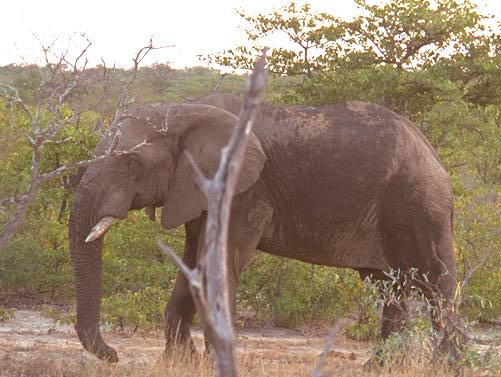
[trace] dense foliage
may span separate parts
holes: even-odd
[[[213,62],[235,68],[247,68],[261,41],[269,35],[282,34],[290,41],[272,49],[269,71],[276,73],[270,79],[267,99],[272,102],[319,106],[347,100],[364,100],[379,103],[407,116],[423,131],[440,155],[453,179],[456,201],[455,241],[461,276],[464,281],[462,311],[472,319],[487,320],[501,315],[501,177],[501,34],[492,21],[481,15],[470,1],[441,0],[431,3],[419,0],[391,1],[379,7],[356,0],[364,12],[353,20],[341,20],[333,15],[312,12],[309,6],[286,5],[272,14],[242,15],[249,23],[248,36],[257,46],[243,46],[206,58]],[[354,314],[360,321],[349,333],[358,338],[375,334],[374,314],[363,284],[353,271],[315,266],[259,254],[244,274],[239,296],[240,307],[262,319],[282,325],[293,325],[317,319],[330,320],[341,314]],[[183,247],[183,229],[166,233],[141,213],[130,214],[129,220],[114,227],[107,237],[105,248],[105,279],[102,319],[112,327],[136,329],[158,327],[177,270],[161,255],[154,242],[160,235],[179,252]],[[74,188],[75,174],[70,173],[43,185],[21,230],[0,254],[0,294],[22,294],[70,303],[74,296],[67,238],[68,208]],[[56,139],[64,142],[48,144],[43,151],[42,169],[49,170],[75,160],[88,158],[101,132],[110,123],[122,85],[134,74],[129,70],[114,70],[103,80],[104,66],[85,70],[77,91],[67,100],[68,117],[78,106],[79,120],[61,130]],[[165,64],[142,68],[129,91],[135,101],[167,100],[186,101],[208,94],[222,78],[218,70],[200,67],[175,71]],[[23,112],[0,100],[0,199],[22,192],[29,179],[31,152],[20,131],[10,127],[12,117],[23,125]],[[38,95],[43,67],[12,65],[0,68],[0,82],[15,86],[26,103],[33,104]],[[239,93],[245,80],[242,75],[225,75],[217,91]],[[0,224],[4,224],[13,214],[14,208],[0,208]]]

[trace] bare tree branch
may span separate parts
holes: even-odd
[[[169,249],[159,242],[162,251],[171,257],[189,281],[190,289],[204,328],[204,333],[214,350],[216,367],[215,375],[228,377],[237,376],[236,358],[233,332],[231,318],[227,280],[227,248],[228,230],[231,202],[235,189],[240,169],[243,162],[247,139],[250,134],[255,111],[264,93],[266,82],[265,58],[267,49],[264,49],[261,57],[256,63],[255,68],[248,81],[238,123],[233,131],[229,143],[222,151],[219,166],[213,178],[209,180],[205,178],[191,155],[187,153],[188,158],[194,169],[198,182],[208,201],[208,212],[205,239],[205,252],[195,269],[191,270]]]
[[[216,84],[212,90],[212,93],[216,93],[218,89],[222,83],[224,79],[227,75],[227,73],[222,73]]]
[[[191,270],[183,263],[181,259],[170,247],[166,245],[161,241],[157,240],[157,244],[160,248],[162,252],[172,260],[174,264],[178,267],[185,277],[189,280],[190,276],[190,275],[193,270]]]
[[[91,165],[112,157],[123,155],[130,154],[141,148],[150,144],[145,141],[127,150],[110,150],[104,154],[90,159],[76,162],[62,166],[52,171],[42,174],[39,173],[40,152],[36,148],[33,155],[31,172],[32,178],[26,195],[7,198],[0,201],[0,210],[8,205],[18,204],[18,208],[15,214],[2,229],[0,235],[0,249],[2,249],[11,238],[21,224],[32,201],[40,185],[44,182],[57,177],[71,170]]]
[[[488,252],[476,266],[469,268],[467,272],[465,272],[465,276],[462,281],[460,285],[461,292],[463,292],[466,287],[475,273],[486,264],[488,260],[492,257],[493,253],[492,249],[491,251]]]
[[[62,142],[54,138],[66,127],[72,125],[82,112],[79,104],[74,105],[68,117],[66,110],[68,98],[80,84],[81,78],[87,66],[86,54],[93,43],[83,34],[86,44],[73,61],[68,60],[68,50],[59,55],[52,56],[52,51],[55,41],[49,45],[44,45],[40,39],[34,34],[42,49],[45,60],[45,67],[38,67],[41,81],[37,89],[34,103],[27,103],[21,96],[17,88],[6,83],[0,83],[0,97],[6,100],[12,111],[10,119],[10,125],[15,132],[26,139],[32,150],[30,181],[24,194],[17,193],[11,197],[0,200],[0,212],[8,206],[17,205],[14,214],[0,229],[0,250],[4,247],[21,225],[32,202],[41,184],[72,170],[91,165],[112,157],[133,153],[138,149],[150,145],[145,141],[127,150],[116,150],[120,136],[120,127],[115,127],[111,132],[110,137],[112,141],[109,148],[101,156],[93,156],[89,159],[70,163],[46,172],[41,172],[41,164],[43,147],[48,144]],[[168,47],[154,47],[150,39],[148,46],[142,48],[134,57],[133,77],[123,87],[117,103],[115,118],[119,113],[120,109],[128,100],[128,89],[136,79],[139,65],[151,50]],[[16,122],[14,114],[18,112],[24,116],[28,126]],[[72,68],[68,74],[67,66]],[[46,114],[51,114],[48,120]]]
[[[150,38],[149,45],[143,47],[138,51],[133,59],[132,58],[133,64],[132,75],[128,82],[124,85],[123,85],[117,100],[115,106],[116,111],[113,119],[116,119],[119,113],[119,110],[126,106],[129,100],[129,90],[131,86],[136,80],[138,76],[140,63],[142,62],[151,51],[161,49],[174,47],[173,45],[169,45],[156,47],[153,44],[153,38]]]
[[[196,182],[204,193],[207,192],[208,188],[210,184],[210,180],[209,180],[205,177],[189,151],[190,150],[185,150],[184,152],[193,169],[195,174],[195,178]]]
[[[126,150],[119,150],[113,149],[107,153],[88,160],[84,160],[69,164],[58,168],[50,172],[40,175],[41,182],[43,182],[61,175],[66,172],[72,170],[79,168],[88,166],[112,157],[130,154],[145,146],[151,145],[145,140],[133,147]]]

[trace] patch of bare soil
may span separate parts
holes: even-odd
[[[104,332],[105,340],[118,351],[121,360],[116,364],[108,364],[97,359],[83,349],[72,326],[59,324],[40,311],[27,308],[14,310],[14,318],[0,323],[0,377],[7,376],[29,377],[42,376],[58,377],[109,376],[155,377],[160,376],[213,376],[213,370],[210,361],[203,359],[187,361],[183,359],[165,361],[160,358],[164,349],[163,333],[159,332],[146,335],[109,332]],[[304,331],[269,327],[262,327],[253,329],[237,329],[237,343],[241,376],[263,377],[268,376],[311,376],[323,350],[330,331],[329,327],[320,327]],[[338,333],[325,361],[324,371],[343,371],[335,375],[346,376],[435,376],[456,375],[437,371],[434,367],[404,370],[397,373],[393,370],[388,373],[368,373],[363,366],[370,357],[374,344],[366,342],[355,342]],[[201,331],[193,330],[192,335],[199,352],[203,353],[203,337]],[[475,335],[484,338],[492,338],[494,330],[501,333],[501,328],[489,329],[479,328]],[[477,373],[473,370],[464,376],[481,376],[490,374]]]
[[[45,316],[43,312],[25,309],[14,311],[14,318],[0,323],[0,361],[7,359],[21,363],[28,361],[39,355],[44,355],[48,358],[57,357],[61,362],[92,361],[96,359],[83,349],[72,326],[58,324],[52,319]],[[324,335],[305,335],[298,331],[271,327],[248,330],[237,330],[238,341],[237,352],[244,357],[271,359],[278,365],[291,359],[308,359],[314,367],[314,360],[318,359],[324,347],[326,339],[329,334],[327,328]],[[116,349],[120,356],[120,365],[143,365],[159,358],[164,348],[163,334],[159,332],[147,336],[135,334],[130,335],[122,333],[104,332],[105,340]],[[356,365],[361,365],[369,358],[369,344],[351,341],[341,336],[329,353],[329,358],[337,358],[345,364]],[[201,331],[193,330],[192,335],[198,350],[203,351],[203,337]]]

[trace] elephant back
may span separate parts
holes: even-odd
[[[211,94],[196,101],[196,103],[210,105],[216,107],[221,108],[233,114],[238,116],[242,105],[242,100],[240,96],[234,94],[226,93],[220,93],[216,94]]]

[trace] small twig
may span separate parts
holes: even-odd
[[[110,152],[96,157],[91,159],[80,161],[63,166],[60,167],[48,173],[40,175],[40,180],[43,182],[56,177],[68,171],[87,166],[92,165],[99,162],[109,158],[114,157],[125,155],[133,153],[142,147],[152,145],[145,140],[139,144],[133,147],[126,150],[113,150]]]
[[[332,347],[342,325],[342,320],[337,319],[334,325],[327,341],[321,354],[318,362],[312,375],[312,377],[324,377],[329,376],[334,374],[332,373],[326,374],[322,373],[323,365],[327,357],[329,352]]]
[[[165,245],[162,241],[158,240],[157,239],[157,244],[160,248],[162,252],[172,260],[174,264],[178,267],[185,277],[189,280],[191,275],[192,270],[191,270],[185,265],[181,259],[169,246]]]
[[[218,89],[222,83],[224,79],[227,75],[227,73],[222,73],[216,84],[212,90],[212,93],[216,93]]]
[[[115,120],[118,117],[119,111],[122,108],[128,103],[129,97],[129,90],[131,86],[136,80],[138,75],[140,63],[142,62],[151,51],[161,49],[174,47],[173,45],[169,45],[156,47],[153,44],[153,38],[150,38],[149,44],[141,48],[136,54],[134,58],[132,58],[133,64],[132,72],[133,72],[132,76],[126,84],[122,86],[122,89],[117,99],[115,107],[116,111],[113,119]]]
[[[11,92],[11,94],[4,91],[0,91],[0,97],[4,98],[12,104],[19,106],[24,114],[28,119],[30,124],[34,124],[34,119],[32,114],[28,107],[20,97],[19,94],[18,89],[9,85],[4,83],[0,83],[0,88],[4,88]]]
[[[58,145],[67,143],[68,141],[72,140],[72,137],[68,137],[68,138],[60,140],[48,140],[43,143],[46,144],[54,144]]]
[[[73,73],[78,73],[79,69],[78,68],[78,63],[81,58],[85,55],[92,44],[92,41],[89,40],[85,33],[81,34],[81,36],[86,40],[87,44],[82,50],[73,63],[69,62],[68,60],[64,59],[65,62],[73,68]],[[88,62],[86,58],[82,69],[80,70],[84,70]]]
[[[190,150],[185,150],[184,152],[194,171],[195,175],[195,179],[197,183],[204,193],[208,190],[209,180],[205,177],[203,173],[200,169],[198,165],[189,151]]]
[[[119,126],[118,128],[114,130],[111,140],[110,144],[106,151],[106,154],[111,154],[116,148],[118,144],[119,140],[121,136],[121,131]]]
[[[7,198],[4,199],[0,201],[0,208],[4,208],[10,205],[18,203],[21,203],[26,200],[27,196],[28,195],[23,195],[21,196],[15,196]]]
[[[473,276],[481,267],[485,265],[488,260],[490,259],[493,254],[492,250],[488,252],[476,266],[472,268],[470,268],[468,272],[464,278],[461,284],[461,292],[464,292],[463,291]]]

